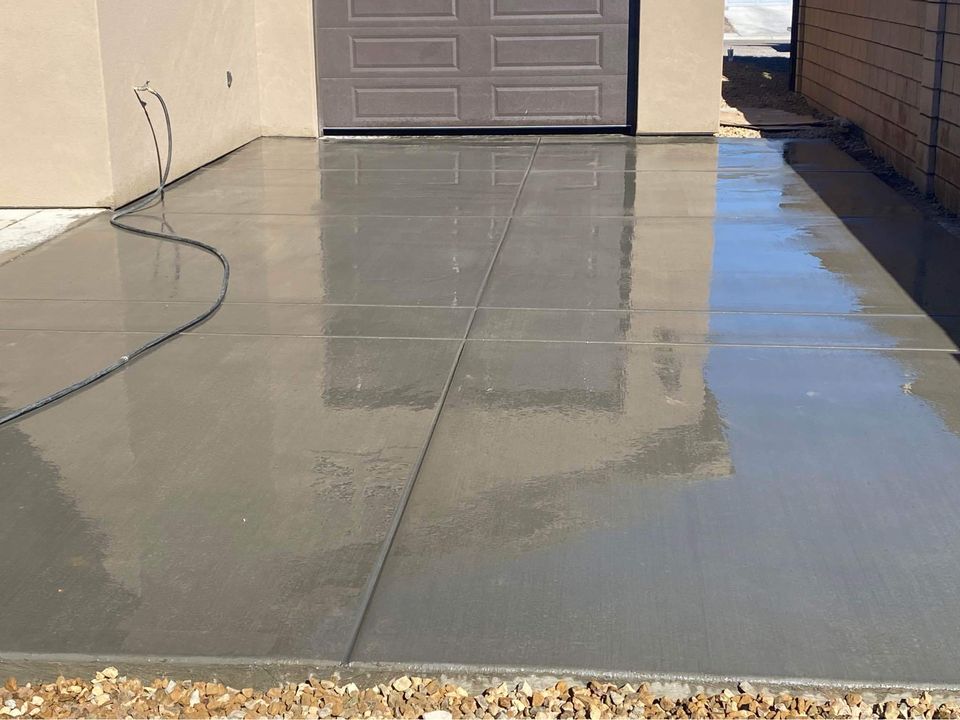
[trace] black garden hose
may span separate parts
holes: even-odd
[[[91,375],[0,418],[0,427],[18,420],[100,381],[164,343],[204,322],[217,312],[223,303],[229,286],[230,267],[227,258],[218,248],[198,240],[167,232],[142,229],[122,222],[123,218],[143,210],[163,200],[166,185],[171,167],[173,144],[172,128],[168,108],[160,94],[146,84],[133,89],[146,115],[157,148],[158,166],[160,158],[159,148],[153,124],[146,110],[147,106],[140,93],[146,92],[157,98],[163,111],[167,132],[167,149],[166,164],[160,172],[160,180],[158,188],[148,196],[114,213],[110,220],[111,225],[125,231],[144,236],[196,247],[216,257],[222,266],[222,280],[217,298],[205,311],[186,322],[163,334],[156,337]]]

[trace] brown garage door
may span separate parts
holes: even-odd
[[[630,43],[630,0],[316,0],[316,12],[321,125],[326,129],[384,128],[628,126],[628,50]]]

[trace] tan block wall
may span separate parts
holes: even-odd
[[[933,192],[951,209],[960,211],[960,0],[947,0],[943,42],[943,62],[937,111],[936,59],[941,0],[801,0],[800,44],[798,66],[798,90],[815,105],[828,112],[848,119],[863,129],[867,142],[900,172],[926,191]],[[939,123],[935,141],[932,133]]]
[[[954,211],[960,211],[960,0],[951,0],[947,7],[946,26],[943,49],[943,64],[941,84],[939,126],[937,134],[936,175],[933,181],[934,191],[946,207]]]
[[[713,134],[719,130],[723,45],[724,0],[642,0],[640,4],[640,38],[639,42],[637,134]]]
[[[922,69],[922,53],[925,18],[925,3],[921,0],[805,0],[803,13],[802,52],[799,74],[799,90],[812,102],[831,113],[847,118],[862,128],[872,146],[887,158],[902,174],[914,175],[919,125],[918,99]]]
[[[72,0],[68,2],[21,2],[4,4],[4,21],[0,31],[0,205],[31,207],[40,205],[81,206],[109,204],[112,194],[107,128],[104,122],[105,102],[98,34],[96,0]]]

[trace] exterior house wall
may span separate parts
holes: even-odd
[[[297,136],[314,137],[318,136],[317,88],[314,43],[313,0],[256,0],[256,22],[258,61],[260,82],[261,133],[266,136]]]
[[[41,205],[76,206],[109,204],[113,196],[105,116],[105,101],[96,4],[95,0],[73,0],[69,2],[16,2],[16,9],[7,9],[0,35],[0,126],[0,205],[31,207]]]
[[[164,0],[98,0],[101,51],[115,203],[123,203],[156,188],[157,176],[154,146],[141,109],[131,88],[148,80],[162,94],[169,105],[174,135],[174,157],[171,178],[176,178],[260,136],[260,103],[254,4],[248,0]],[[155,100],[145,96],[165,153],[162,114]],[[233,76],[231,86],[227,87],[227,71]]]
[[[0,95],[9,111],[0,114],[0,206],[120,206],[155,188],[157,174],[154,147],[131,87],[148,81],[168,99],[175,141],[172,178],[179,177],[261,135],[318,136],[313,0],[75,0],[55,3],[9,0],[6,7],[12,20],[0,28]],[[723,0],[643,0],[641,6],[637,98],[639,134],[714,133],[718,126],[722,46]],[[162,142],[162,116],[154,101],[149,103]]]
[[[0,114],[0,206],[119,206],[155,188],[157,180],[155,150],[132,87],[148,80],[169,103],[175,143],[172,179],[180,176],[262,135],[317,136],[317,123],[311,0],[74,0],[57,3],[11,0],[9,14],[14,20],[0,27],[0,97],[9,111]],[[147,100],[162,143],[162,115],[155,101]]]
[[[719,128],[723,47],[724,0],[641,0],[637,101],[637,134],[714,134]]]
[[[797,89],[819,108],[848,119],[860,127],[872,148],[925,192],[935,193],[948,208],[960,211],[960,0],[801,0],[797,73]]]

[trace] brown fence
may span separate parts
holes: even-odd
[[[935,193],[949,209],[960,211],[960,0],[798,0],[797,90],[823,110],[848,119],[862,128],[870,145],[925,191]]]

